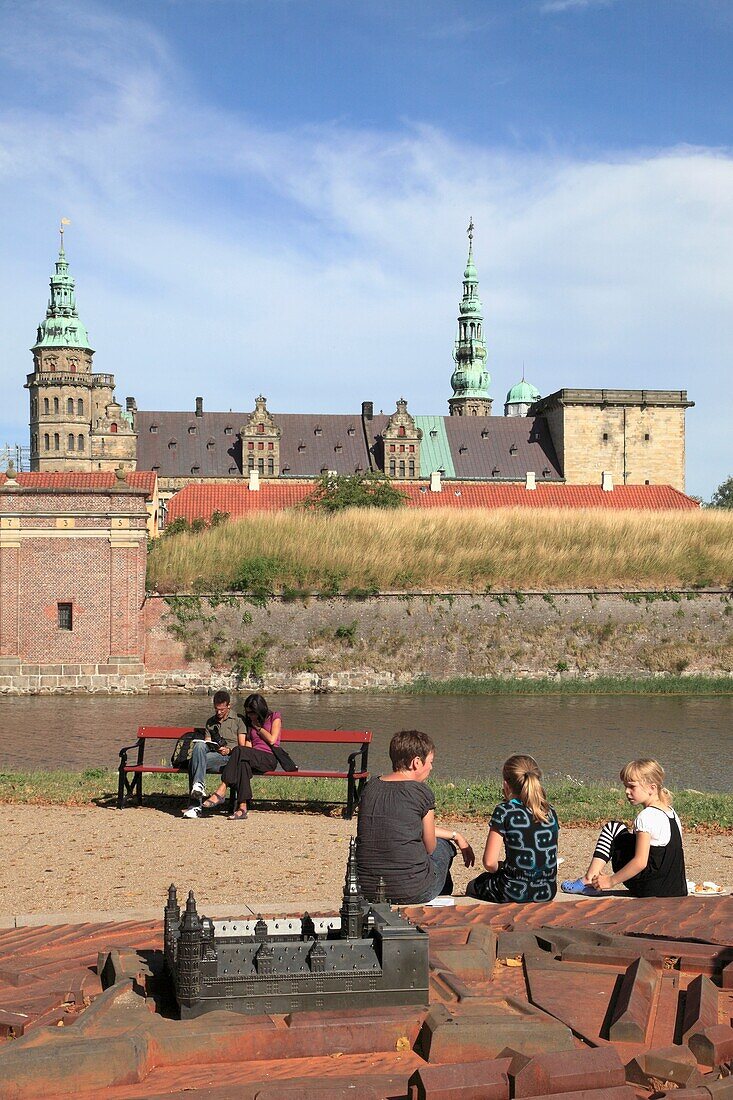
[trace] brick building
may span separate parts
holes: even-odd
[[[149,489],[127,483],[121,470],[107,486],[91,483],[51,487],[19,481],[11,468],[0,489],[0,692],[41,693],[69,690],[129,691],[143,689],[144,636],[142,614],[145,586]]]

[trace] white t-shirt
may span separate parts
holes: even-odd
[[[640,812],[635,820],[634,831],[649,833],[651,846],[665,846],[669,843],[671,835],[670,819],[674,818],[681,833],[681,821],[674,810],[663,810],[653,807],[647,807]]]

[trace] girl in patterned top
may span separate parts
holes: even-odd
[[[542,774],[535,760],[527,755],[514,755],[504,763],[502,771],[504,800],[493,810],[482,863],[487,870],[467,885],[466,895],[485,901],[500,902],[529,902],[550,901],[556,894],[558,823],[555,811],[548,801],[541,782]],[[499,859],[503,844],[505,854],[504,862]]]

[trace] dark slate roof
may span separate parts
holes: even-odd
[[[251,412],[205,412],[200,418],[189,412],[137,411],[135,424],[138,435],[138,466],[166,477],[229,477],[242,472],[242,449],[238,433]],[[560,480],[559,465],[545,420],[540,417],[512,418],[444,417],[433,418],[444,426],[456,479],[524,480],[527,471],[535,471],[538,480]],[[365,438],[360,414],[290,414],[273,412],[274,421],[282,429],[280,456],[281,475],[288,477],[315,477],[325,469],[347,474],[369,469],[369,451],[389,418],[383,414],[375,415],[369,426],[370,439]],[[430,476],[429,456],[433,448],[425,445],[420,475]]]
[[[457,479],[475,479],[524,480],[527,471],[535,471],[538,480],[559,480],[561,476],[559,464],[546,421],[543,417],[454,417],[445,417],[445,427]]]

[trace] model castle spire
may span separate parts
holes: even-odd
[[[451,379],[453,394],[448,403],[451,415],[487,416],[491,414],[492,400],[488,392],[490,377],[486,367],[486,346],[483,336],[483,316],[482,305],[478,292],[478,275],[473,256],[474,223],[471,217],[468,228],[469,250],[463,278],[463,295],[459,305],[458,332],[453,354],[455,366]]]

